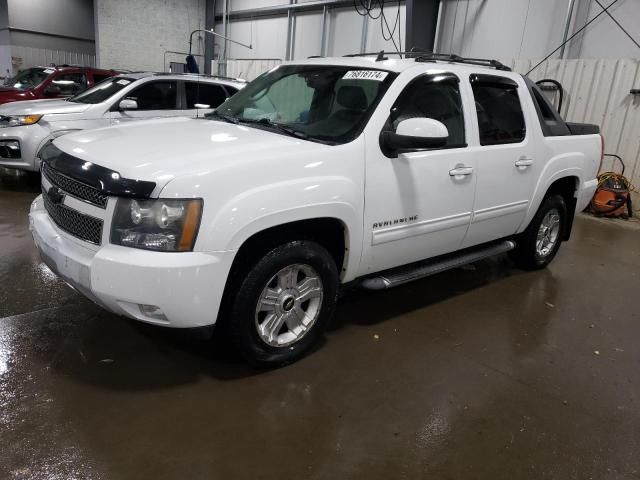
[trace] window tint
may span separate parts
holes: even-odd
[[[521,142],[525,137],[525,123],[516,85],[494,83],[472,82],[472,87],[475,99],[480,135],[480,145],[490,145]]]
[[[231,87],[227,85],[225,85],[225,88],[229,96],[233,96],[234,94],[238,92],[238,89]]]
[[[81,73],[68,73],[57,76],[53,79],[51,84],[59,88],[60,90],[60,95],[67,96],[74,95],[86,89],[87,84],[85,75]]]
[[[94,82],[96,84],[103,81],[104,80],[111,77],[110,75],[100,74],[95,74],[95,73],[93,74]]]
[[[219,107],[218,113],[256,128],[267,129],[283,134],[299,133],[302,138],[334,144],[349,142],[359,135],[378,102],[397,75],[391,72],[371,69],[355,70],[341,66],[301,65],[287,65],[275,68],[255,79]],[[277,127],[286,125],[288,133]]]
[[[210,108],[216,108],[226,100],[227,94],[221,86],[213,84],[201,82],[185,82],[185,89],[187,105],[187,109],[194,109],[196,104],[202,104],[209,105]]]
[[[532,89],[533,97],[539,108],[542,115],[542,118],[546,121],[556,121],[556,117],[554,113],[548,103],[536,89]]]
[[[178,108],[176,103],[177,97],[176,93],[177,89],[177,85],[175,81],[154,81],[148,82],[131,92],[126,98],[136,100],[138,105],[138,110],[168,110]]]
[[[122,77],[110,77],[110,78],[75,96],[69,99],[69,101],[82,103],[95,104],[103,102],[130,84],[135,81],[135,79]]]
[[[443,123],[447,128],[449,135],[446,147],[465,146],[464,117],[459,89],[459,85],[455,78],[444,81],[435,81],[432,76],[425,76],[417,79],[410,83],[400,95],[392,111],[390,119],[392,127],[394,131],[400,122],[407,119],[420,117],[434,119]]]

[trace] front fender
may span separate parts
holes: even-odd
[[[310,177],[257,187],[244,192],[228,200],[211,216],[205,199],[205,213],[196,249],[206,251],[237,251],[247,239],[255,234],[270,228],[292,222],[317,218],[333,218],[339,220],[345,227],[345,245],[348,250],[345,277],[345,281],[355,275],[360,258],[362,239],[362,200],[361,189],[350,179],[342,177]]]

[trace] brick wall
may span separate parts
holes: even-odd
[[[186,52],[188,48],[189,35],[192,30],[204,27],[205,9],[205,0],[95,0],[96,40],[97,63],[103,68],[120,68],[134,70],[164,71],[163,54],[168,50]],[[204,41],[195,33],[193,53],[203,53]],[[170,61],[184,62],[184,55],[167,55],[167,68]],[[201,58],[197,57],[201,72],[204,71]]]

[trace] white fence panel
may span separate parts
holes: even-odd
[[[532,72],[530,76],[534,81],[546,78],[558,80],[564,86],[565,94],[562,109],[562,116],[568,121],[584,123],[591,123],[599,125],[605,140],[605,152],[620,155],[627,166],[625,174],[636,187],[640,188],[640,96],[631,94],[630,90],[640,88],[640,59],[578,59],[576,60],[549,60]],[[512,62],[515,72],[526,73],[536,62],[529,60]],[[605,159],[602,170],[610,170],[613,166],[612,159]],[[634,199],[636,207],[640,205],[640,195],[636,193]]]

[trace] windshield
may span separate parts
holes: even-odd
[[[136,79],[120,77],[110,77],[97,84],[91,88],[77,95],[70,98],[69,101],[81,103],[94,104],[100,103],[108,99],[131,83]]]
[[[280,66],[257,78],[220,106],[210,117],[245,124],[307,139],[332,144],[346,143],[354,139],[362,131],[375,107],[397,74],[391,72],[373,69],[360,69],[352,67],[305,65]]]
[[[23,90],[34,88],[45,80],[49,75],[55,71],[53,68],[49,69],[45,68],[31,68],[20,71],[15,77],[7,78],[2,85]]]

